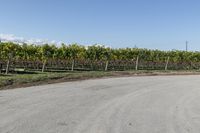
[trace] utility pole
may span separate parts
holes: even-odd
[[[135,45],[134,48],[137,48],[137,45]]]
[[[190,42],[186,41],[186,53],[188,50],[188,43]]]

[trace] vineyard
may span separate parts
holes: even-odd
[[[16,44],[9,42],[2,42],[0,45],[0,73],[6,73],[6,74],[14,72],[18,69],[40,71],[75,71],[106,71],[139,70],[192,70],[200,68],[200,52],[190,52],[173,50],[171,51],[166,51],[154,50],[135,48],[109,48],[104,46],[96,45],[86,47],[81,45],[76,44],[68,45],[63,44],[59,47],[52,45],[47,44],[41,45]]]

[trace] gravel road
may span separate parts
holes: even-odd
[[[0,133],[200,133],[200,76],[148,76],[146,77],[134,77],[112,78],[100,79],[81,81],[62,83],[32,87],[10,90],[6,90],[0,91]]]

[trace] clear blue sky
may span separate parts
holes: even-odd
[[[133,47],[136,45],[138,47],[167,50],[172,49],[185,49],[185,41],[189,40],[189,50],[200,50],[200,0],[186,0],[0,0],[0,34],[14,34],[14,35],[26,38],[42,38],[52,40],[63,41],[67,43],[93,44],[98,43],[114,47]]]

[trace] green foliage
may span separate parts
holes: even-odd
[[[20,60],[20,59],[29,61],[34,60],[38,60],[42,61],[51,59],[70,60],[76,60],[78,59],[95,61],[104,60],[113,60],[111,61],[118,60],[136,60],[138,56],[140,61],[144,61],[161,62],[165,62],[168,56],[169,58],[170,56],[170,61],[173,62],[199,62],[200,60],[200,52],[193,52],[179,51],[177,50],[169,51],[151,50],[147,49],[131,48],[120,48],[118,49],[108,48],[104,46],[98,45],[94,45],[86,47],[77,44],[65,45],[67,44],[62,44],[60,48],[54,45],[45,44],[40,46],[25,44],[19,45],[21,44],[16,44],[9,42],[7,43],[0,43],[0,59],[2,60],[6,60],[10,58]]]

